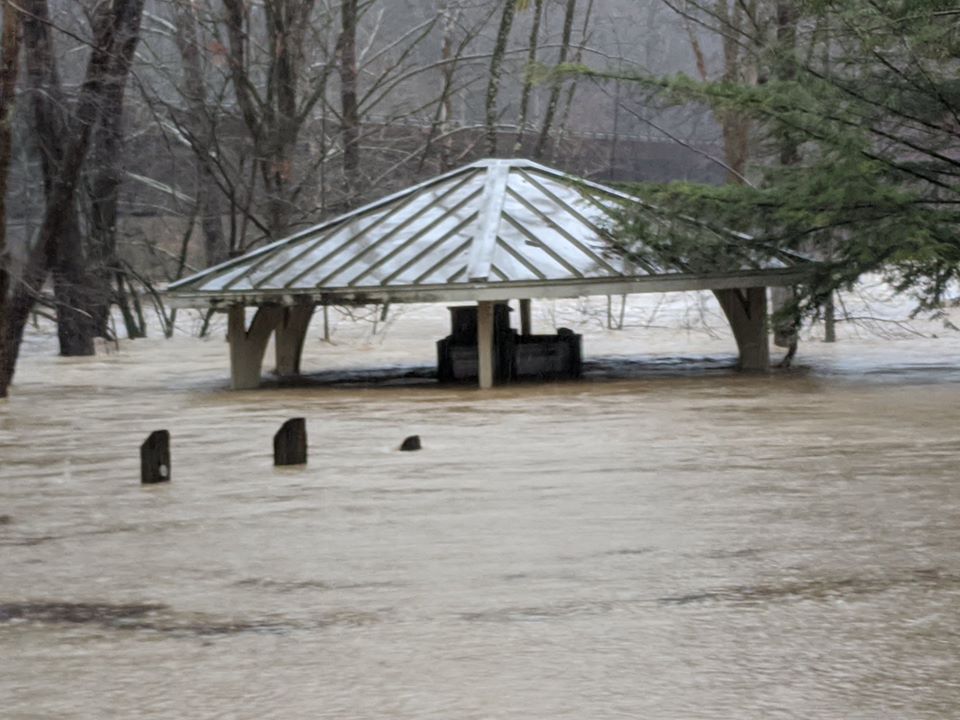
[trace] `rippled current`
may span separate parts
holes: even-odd
[[[342,384],[236,393],[225,390],[226,350],[222,340],[143,340],[98,358],[66,360],[29,347],[14,396],[0,411],[0,716],[10,719],[73,718],[544,718],[960,718],[960,343],[930,340],[810,347],[801,368],[764,377],[740,377],[700,350],[681,362],[666,356],[633,367],[621,358],[594,364],[588,382],[498,389],[488,394],[421,384]],[[173,436],[172,484],[146,488],[138,485],[138,446],[150,431],[165,426]],[[273,468],[271,434],[292,415],[307,418],[311,460],[305,468]],[[377,365],[376,347],[337,350],[336,364]],[[401,439],[419,432],[424,450],[399,454]],[[393,363],[414,337],[385,352]]]

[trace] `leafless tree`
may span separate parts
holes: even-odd
[[[555,81],[552,85],[550,94],[537,142],[533,153],[535,158],[543,157],[550,134],[559,101],[561,89],[560,83]],[[558,60],[558,64],[562,65],[566,62],[569,51],[577,3],[576,0],[566,0],[562,35]]]
[[[124,52],[124,45],[137,36],[144,0],[113,0],[97,6],[93,19],[93,36],[84,79],[71,117],[69,136],[65,137],[58,172],[51,176],[46,198],[44,219],[36,243],[31,247],[26,266],[15,286],[4,316],[4,356],[0,365],[0,392],[5,392],[12,379],[21,341],[30,310],[41,292],[48,275],[57,268],[57,261],[74,213],[84,168],[94,131],[103,122],[113,81],[112,74]],[[30,0],[27,16],[36,16],[46,11],[46,0]],[[34,49],[26,46],[25,51],[29,53]]]
[[[222,194],[216,180],[216,123],[209,109],[207,85],[205,81],[197,17],[197,8],[193,0],[171,0],[175,28],[175,38],[182,66],[182,94],[186,105],[183,119],[184,133],[195,154],[197,175],[196,204],[204,240],[204,257],[206,264],[211,266],[226,260],[229,254],[229,248],[224,234]]]
[[[492,157],[497,154],[498,122],[497,102],[500,88],[503,65],[511,30],[516,12],[518,0],[504,0],[499,27],[497,32],[495,44],[490,61],[485,103],[486,151]]]
[[[327,61],[301,94],[301,85],[304,81],[304,66],[308,56],[306,44],[316,0],[264,0],[259,7],[264,14],[266,50],[259,54],[264,63],[262,86],[255,76],[259,69],[251,60],[251,46],[257,42],[254,26],[254,8],[239,0],[223,0],[226,13],[225,24],[229,42],[229,66],[234,92],[245,124],[252,138],[257,167],[268,201],[267,228],[272,237],[289,229],[291,204],[288,192],[293,180],[294,153],[300,132],[315,106],[323,97],[332,65]],[[344,23],[356,18],[357,0],[343,0]]]
[[[341,13],[341,29],[337,43],[337,60],[340,76],[341,118],[340,122],[343,145],[343,171],[348,197],[355,195],[358,183],[360,161],[359,152],[360,130],[360,118],[358,96],[358,67],[357,48],[358,0],[342,0]]]
[[[12,369],[9,365],[11,353],[7,345],[9,316],[10,260],[6,242],[6,205],[7,183],[12,157],[12,120],[19,66],[22,13],[11,2],[4,2],[0,43],[0,398],[7,397],[8,382],[2,380],[12,375]]]
[[[24,0],[25,15],[24,26],[27,78],[34,124],[33,139],[40,155],[45,196],[49,198],[65,163],[73,121],[68,100],[61,84],[51,27],[51,16],[46,0]],[[77,195],[72,197],[68,206],[61,209],[65,216],[62,234],[56,240],[51,261],[60,351],[62,355],[91,355],[94,351],[94,321],[89,311],[92,305],[92,286],[87,270]]]
[[[524,135],[528,120],[530,98],[533,87],[533,68],[537,60],[537,55],[541,25],[543,17],[544,0],[534,0],[534,8],[528,44],[527,67],[524,78],[517,123],[517,134],[514,146],[514,153],[518,154],[522,150]]]

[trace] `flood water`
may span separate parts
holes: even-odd
[[[438,718],[950,718],[960,716],[960,366],[959,334],[895,339],[851,335],[835,346],[805,342],[794,370],[757,378],[728,371],[729,338],[668,328],[610,332],[585,319],[585,353],[607,352],[587,382],[496,389],[489,393],[423,384],[355,383],[230,393],[224,339],[144,339],[91,359],[56,359],[49,335],[30,339],[13,398],[0,408],[0,698],[3,718]],[[330,348],[311,333],[306,362],[320,369],[426,364],[443,326],[443,308],[402,316],[382,340],[350,336],[345,324]],[[156,428],[169,428],[173,438],[172,484],[140,487],[138,445]],[[311,459],[306,467],[273,468],[270,440],[283,419],[307,418]],[[402,438],[417,432],[424,442],[421,453],[396,452]]]

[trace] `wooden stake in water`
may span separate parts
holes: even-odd
[[[294,418],[286,421],[274,437],[274,462],[276,466],[289,465],[307,464],[307,443],[306,424],[304,418]]]
[[[170,435],[168,430],[158,430],[153,432],[141,446],[141,484],[153,484],[171,481]]]
[[[413,435],[405,438],[399,450],[407,452],[412,451],[417,451],[421,449],[421,441],[419,435]]]

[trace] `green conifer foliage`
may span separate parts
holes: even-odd
[[[715,187],[680,183],[632,188],[667,218],[682,215],[698,218],[717,232],[703,236],[660,234],[651,244],[667,258],[722,269],[738,257],[737,247],[761,253],[798,253],[821,261],[819,272],[800,297],[802,308],[813,313],[832,290],[850,285],[865,273],[881,273],[901,291],[913,294],[920,310],[935,310],[957,298],[960,279],[960,6],[937,0],[811,0],[792,4],[798,39],[788,47],[775,41],[755,42],[762,83],[697,81],[684,76],[667,78],[631,77],[678,103],[719,113],[729,109],[747,113],[757,122],[748,184]],[[651,231],[626,208],[622,228],[629,249],[639,238],[651,243]],[[795,150],[788,165],[782,161],[785,142]],[[744,232],[740,237],[723,229]]]

